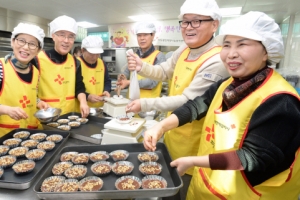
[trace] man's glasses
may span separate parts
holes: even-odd
[[[38,45],[37,45],[34,43],[30,42],[26,42],[26,40],[24,39],[20,39],[16,38],[15,40],[16,40],[18,45],[23,46],[27,44],[28,44],[28,48],[32,50],[34,50],[40,46]]]
[[[66,38],[70,41],[75,41],[75,36],[68,36],[61,34],[57,34],[55,32],[55,35],[57,35],[60,40],[65,40]]]
[[[192,28],[196,28],[200,27],[201,23],[201,22],[214,21],[214,19],[202,19],[204,20],[200,20],[184,21],[179,21],[180,27],[183,28],[187,28],[189,25],[190,24]]]

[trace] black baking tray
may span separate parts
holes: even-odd
[[[137,159],[137,155],[141,152],[145,152],[145,149],[142,143],[134,143],[132,144],[118,144],[94,146],[69,146],[64,148],[57,154],[55,158],[45,172],[37,182],[33,189],[36,193],[39,198],[46,199],[116,199],[140,198],[155,197],[164,197],[171,196],[175,195],[182,186],[183,185],[182,180],[175,168],[170,167],[171,158],[167,150],[166,146],[162,143],[158,143],[156,152],[159,156],[158,163],[162,164],[162,171],[160,175],[166,179],[167,183],[167,188],[163,189],[147,189],[149,190],[142,189],[127,191],[116,190],[115,186],[115,182],[120,176],[116,175],[112,172],[104,177],[100,176],[104,183],[103,187],[100,191],[92,192],[74,192],[70,193],[64,192],[59,193],[57,192],[41,192],[40,189],[42,183],[44,179],[53,175],[51,171],[54,164],[60,161],[60,157],[62,153],[72,151],[76,151],[80,153],[91,153],[97,151],[106,151],[109,153],[115,150],[126,150],[130,153],[127,161],[133,162],[134,166],[133,172],[129,175],[134,175],[141,179],[145,176],[139,171],[138,166],[142,163]],[[93,163],[92,161],[88,161],[90,162],[86,165],[88,170],[86,176],[95,176],[91,171],[90,167]],[[110,157],[107,161],[114,163],[113,159]]]
[[[31,135],[32,134],[40,132],[44,133],[47,135],[58,134],[62,136],[63,136],[63,140],[59,143],[56,143],[54,149],[50,151],[46,151],[46,153],[42,160],[36,161],[35,160],[36,165],[33,171],[27,174],[22,175],[18,175],[13,171],[12,167],[6,168],[4,169],[4,173],[2,177],[0,179],[0,188],[6,188],[10,189],[23,190],[29,188],[32,184],[38,177],[38,175],[42,173],[46,167],[46,163],[47,165],[60,149],[61,149],[63,145],[67,140],[70,134],[70,132],[57,131],[43,130],[23,129],[15,129],[7,134],[1,138],[0,139],[0,144],[2,145],[4,140],[11,138],[13,138],[13,134],[19,131],[29,131]],[[17,158],[16,162],[28,159],[25,157],[22,158]]]
[[[104,129],[104,124],[111,120],[103,117],[92,116],[88,116],[89,121],[85,124],[80,125],[78,128],[71,128],[71,130],[69,130],[71,133],[70,137],[85,141],[96,144],[101,144],[101,138],[95,138],[90,136],[97,134],[101,134],[102,136],[102,129]],[[81,113],[73,112],[72,112],[60,116],[58,119],[68,119],[68,116],[73,115],[75,115],[81,117]],[[61,130],[56,128],[43,124],[44,129],[51,130]]]

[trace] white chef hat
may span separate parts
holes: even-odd
[[[215,39],[216,43],[223,46],[223,42],[226,35],[231,35],[243,37],[259,41],[261,41],[265,48],[268,54],[268,60],[274,64],[280,61],[284,54],[284,48],[283,41],[280,28],[273,19],[268,16],[264,13],[256,11],[250,11],[240,17],[226,22],[220,29],[220,35],[216,36]]]
[[[188,14],[195,14],[199,15],[210,16],[212,19],[221,21],[221,13],[219,7],[216,2],[215,0],[186,0],[183,4],[180,9],[180,15],[177,17],[181,20],[183,19],[183,15]]]
[[[136,34],[141,33],[154,33],[156,32],[156,28],[154,24],[153,23],[148,21],[143,21],[145,22],[138,22],[135,27],[135,32]]]
[[[38,26],[31,24],[23,23],[19,23],[14,29],[12,33],[11,38],[13,39],[19,34],[27,34],[33,36],[39,41],[41,49],[44,45],[44,40],[43,42],[45,35],[44,30],[42,29]]]
[[[94,54],[98,54],[103,53],[103,47],[102,49],[103,43],[103,41],[101,37],[99,36],[93,36],[92,35],[85,37],[82,41],[82,43],[81,48],[85,48],[88,52]]]
[[[77,34],[77,31],[78,27],[76,21],[72,18],[65,15],[55,18],[51,23],[50,21],[50,35],[51,35],[56,32],[62,30],[69,31],[75,34]]]

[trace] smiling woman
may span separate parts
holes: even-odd
[[[192,180],[188,192],[187,199],[253,199],[268,200],[297,199],[299,192],[298,182],[300,177],[300,159],[298,154],[300,145],[300,111],[299,96],[294,88],[280,75],[271,66],[278,63],[283,56],[284,47],[280,28],[273,19],[261,12],[250,12],[223,25],[220,30],[220,34],[215,39],[216,43],[222,46],[220,56],[231,77],[221,80],[214,84],[202,95],[190,100],[181,107],[177,109],[169,116],[144,133],[144,145],[147,150],[154,150],[157,141],[163,133],[180,126],[205,117],[202,129],[197,133],[201,135],[197,156],[187,156],[179,158],[170,163],[171,167],[176,167],[180,174],[184,174],[190,167],[195,167]]]
[[[13,38],[12,45],[15,58],[21,63],[13,65],[18,69],[25,70],[22,72],[26,72],[26,68],[28,72],[28,69],[29,71],[28,64],[36,55],[39,51],[39,49],[38,40],[34,37],[30,35],[20,33],[22,34],[18,34],[14,40]]]
[[[21,23],[16,27],[15,27],[11,37],[11,45],[14,52],[0,59],[0,102],[0,137],[14,129],[19,128],[38,128],[39,124],[36,118],[32,115],[36,112],[36,108],[45,109],[50,106],[44,102],[37,99],[37,93],[35,87],[37,89],[39,72],[35,67],[30,64],[30,61],[36,56],[43,46],[44,32],[40,27],[29,24]]]

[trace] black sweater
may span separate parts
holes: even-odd
[[[300,146],[300,105],[299,101],[296,97],[286,94],[279,94],[270,98],[259,106],[254,112],[249,123],[248,133],[241,148],[234,152],[239,159],[228,160],[225,162],[237,162],[230,166],[237,166],[241,163],[245,174],[252,186],[257,185],[290,167],[290,166],[294,160],[296,151]],[[179,119],[179,127],[194,120],[198,120],[205,116],[208,108],[211,103],[218,88],[224,80],[221,80],[210,87],[203,96],[196,97],[195,99],[189,101],[173,112]],[[209,160],[215,160],[213,157],[218,155],[211,154],[209,156]],[[219,167],[211,165],[217,165],[210,162],[211,168],[216,169]],[[239,168],[234,169],[239,171]],[[230,157],[225,157],[225,159]]]

